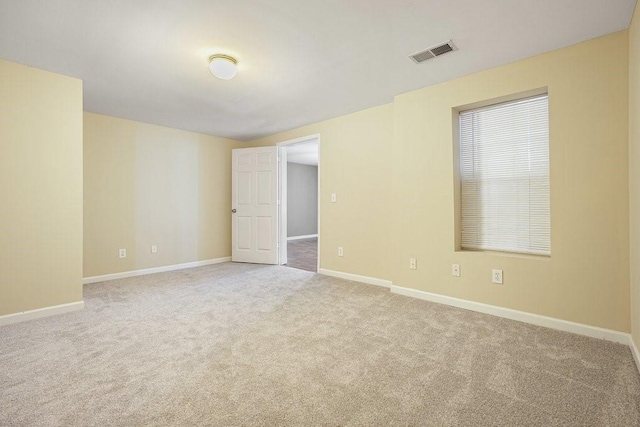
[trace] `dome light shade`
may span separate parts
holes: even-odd
[[[230,56],[222,54],[214,54],[209,59],[210,63],[209,65],[209,69],[213,75],[220,79],[229,80],[236,76],[237,72],[237,60]]]

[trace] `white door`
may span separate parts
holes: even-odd
[[[241,148],[232,150],[232,262],[242,262],[272,264],[278,264],[278,180],[277,147]]]

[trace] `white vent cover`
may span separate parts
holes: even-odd
[[[450,52],[458,50],[451,40],[445,42],[414,54],[410,55],[410,57],[414,62],[418,64],[430,59],[437,57]]]

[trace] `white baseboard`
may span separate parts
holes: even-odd
[[[630,335],[626,333],[549,317],[502,307],[461,299],[393,285],[390,292],[456,307],[500,317],[549,328],[605,340],[628,345],[630,344]]]
[[[363,283],[389,288],[393,286],[391,281],[375,278],[342,272],[324,269],[319,269],[317,273],[325,275]]]
[[[312,238],[317,238],[318,236],[318,234],[312,234],[310,235],[304,235],[287,237],[287,241],[303,239]]]
[[[133,277],[150,274],[184,269],[209,265],[217,264],[231,261],[231,257],[225,257],[221,258],[199,261],[179,264],[159,267],[131,271],[83,278],[83,284],[87,284],[111,280]]]
[[[47,307],[0,316],[0,326],[46,317],[66,313],[83,310],[84,308],[84,301],[76,301],[78,302],[69,303]]]
[[[640,371],[640,353],[637,347],[632,335],[630,335],[629,340],[629,346],[634,359],[636,364],[637,369]]]
[[[317,272],[325,275],[374,285],[389,288],[392,293],[425,300],[432,302],[460,308],[495,316],[571,333],[614,342],[630,346],[636,365],[640,372],[640,354],[631,334],[622,332],[573,322],[545,316],[487,304],[471,301],[394,285],[391,281],[325,269],[321,269]]]

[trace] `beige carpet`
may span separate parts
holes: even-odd
[[[0,426],[92,426],[289,425],[370,426],[375,425],[450,426],[627,426],[640,425],[640,380],[628,347],[390,294],[388,290],[283,267],[225,264],[89,285],[85,287],[85,311],[0,328]]]

